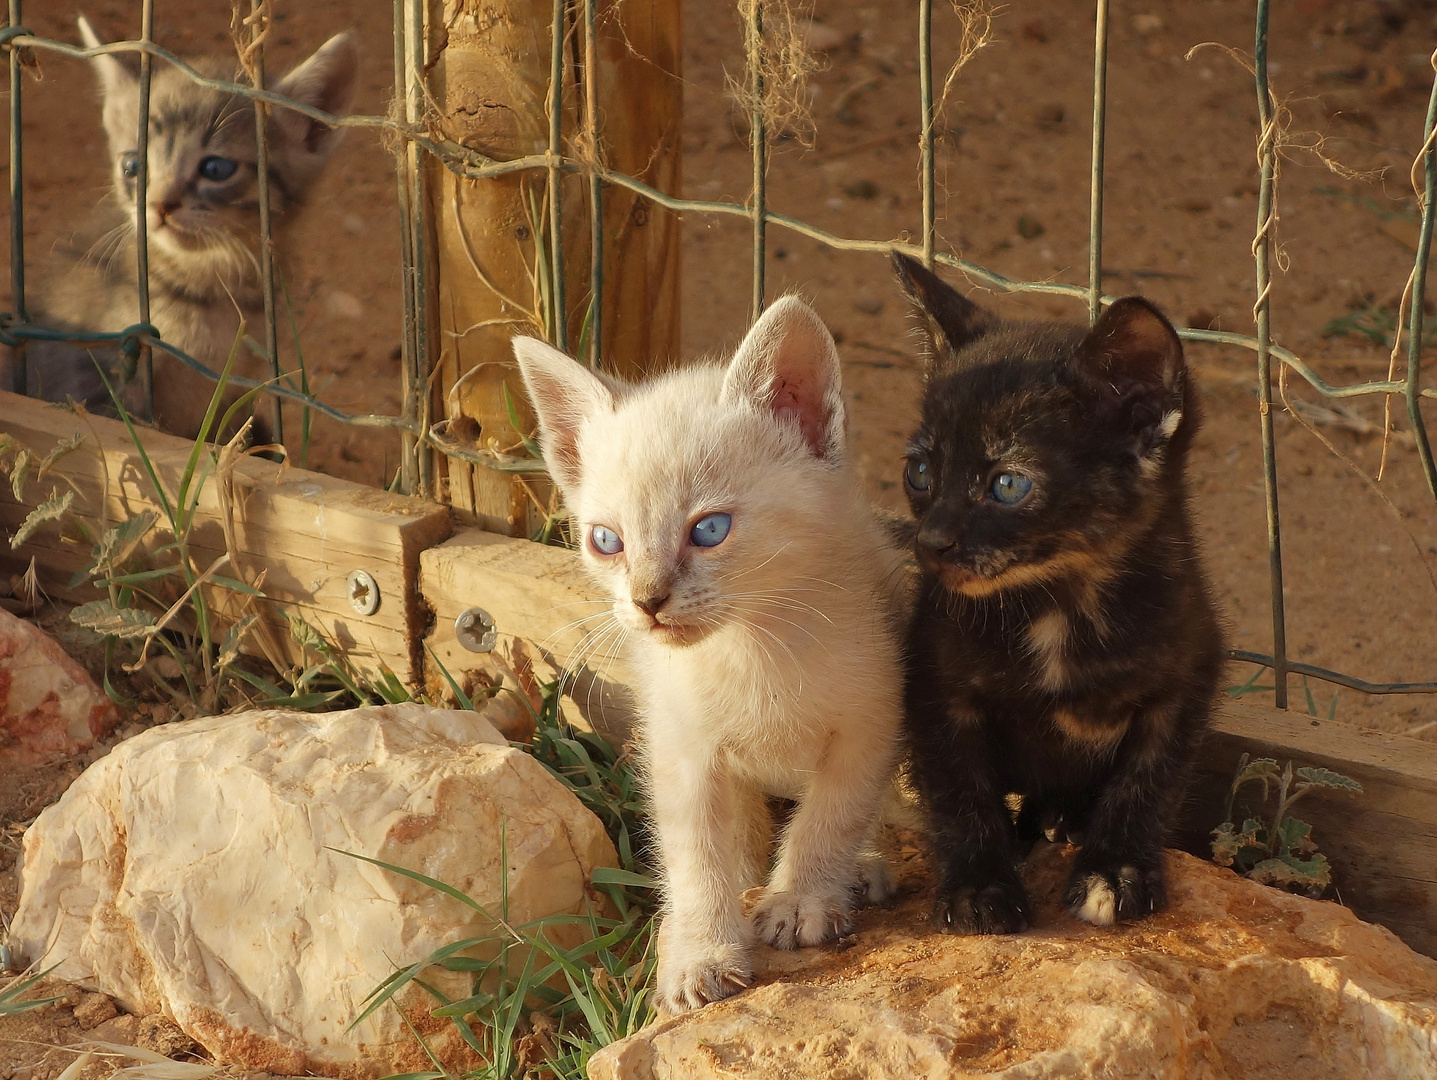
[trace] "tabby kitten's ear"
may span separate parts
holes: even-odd
[[[354,33],[345,32],[332,37],[307,59],[272,87],[274,92],[338,117],[348,115],[356,89],[358,69],[358,45]],[[293,144],[314,157],[316,168],[326,160],[343,134],[343,129],[329,127],[290,109],[274,108],[272,113],[274,126]]]
[[[1099,413],[1138,435],[1140,454],[1170,439],[1183,419],[1186,372],[1181,341],[1170,323],[1155,306],[1141,297],[1128,297],[1117,300],[1104,311],[1080,348],[1076,361],[1096,394]]]
[[[107,98],[122,89],[138,87],[138,54],[130,53],[105,54],[91,59],[100,78],[102,94]],[[76,20],[83,45],[90,49],[97,48],[104,44],[84,15],[79,15]]]
[[[914,312],[920,319],[924,334],[926,350],[926,376],[930,376],[944,360],[954,356],[997,324],[997,318],[962,295],[920,262],[898,251],[893,251],[891,259],[900,286],[913,303]]]
[[[590,416],[614,410],[616,396],[613,388],[585,366],[544,342],[530,337],[515,336],[513,346],[528,397],[538,416],[541,446],[549,473],[563,491],[572,492],[580,481],[582,473],[578,444],[580,429]]]
[[[846,439],[846,412],[841,393],[840,364],[835,342],[819,316],[798,297],[786,296],[769,307],[752,327],[730,363],[721,393],[725,401],[747,400],[780,418],[793,417],[812,455],[835,465],[843,459]]]

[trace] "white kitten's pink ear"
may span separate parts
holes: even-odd
[[[541,446],[549,473],[562,490],[571,491],[578,485],[582,472],[578,449],[579,434],[584,422],[591,417],[615,409],[615,395],[610,386],[583,365],[538,339],[516,335],[513,346],[527,393],[539,420]]]
[[[92,58],[92,62],[100,78],[102,92],[106,98],[121,89],[134,89],[138,82],[138,64],[133,58],[138,54],[108,54]],[[76,18],[83,45],[88,49],[99,48],[103,43],[85,17],[81,15]]]
[[[274,92],[337,117],[347,116],[351,108],[357,83],[359,55],[356,36],[351,32],[344,32],[329,39],[313,54],[272,87]],[[315,157],[314,166],[322,164],[332,152],[343,133],[343,129],[331,128],[292,110],[275,107],[272,111],[273,123],[290,139]]]
[[[789,295],[772,304],[753,326],[731,362],[725,378],[723,395],[726,400],[747,400],[781,418],[793,417],[814,456],[835,463],[843,458],[846,439],[846,414],[842,396],[839,358],[833,338],[817,314],[800,299]]]

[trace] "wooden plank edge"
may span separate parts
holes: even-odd
[[[450,676],[460,681],[472,674],[496,675],[495,659],[507,662],[516,641],[523,643],[542,679],[565,678],[561,707],[571,722],[600,732],[618,745],[630,736],[634,722],[633,674],[623,657],[603,652],[596,656],[582,656],[575,667],[575,648],[583,639],[582,627],[571,626],[586,607],[598,614],[606,610],[610,601],[590,583],[573,551],[475,529],[462,529],[446,541],[420,553],[419,586],[435,618],[426,642]],[[469,606],[480,606],[492,616],[499,636],[498,657],[469,652],[458,643],[453,622]],[[444,691],[444,677],[430,664],[429,685],[437,691]]]
[[[367,626],[349,604],[342,587],[326,586],[325,595],[276,593],[267,597],[267,607],[295,609],[328,620],[327,633],[339,640],[351,638],[374,649],[373,663],[357,653],[360,669],[374,675],[382,662],[412,686],[423,682],[423,639],[432,618],[418,587],[419,553],[452,534],[453,522],[446,507],[319,473],[246,457],[237,462],[235,522],[241,553],[249,560],[285,563],[291,550],[314,549],[321,554],[299,559],[307,564],[323,560],[326,547],[352,542],[381,580],[381,620]],[[39,456],[75,432],[85,434],[85,444],[54,467],[100,501],[108,470],[111,520],[145,506],[160,509],[129,433],[120,421],[101,416],[82,417],[43,402],[0,391],[0,432],[12,434]],[[76,602],[96,598],[67,587],[74,570],[86,560],[70,545],[56,545],[48,531],[16,550],[0,543],[0,565],[23,571],[33,555],[38,568],[47,573],[46,592]],[[193,447],[189,441],[148,429],[139,430],[140,439],[167,488],[175,482]],[[222,550],[219,501],[211,479],[198,508],[196,528],[210,535],[195,550],[211,558]],[[0,521],[13,528],[47,495],[52,484],[31,482],[18,504],[7,486],[0,493]],[[312,534],[304,525],[312,519],[337,532],[337,538]],[[348,559],[325,579],[342,583],[355,559]],[[279,623],[276,637],[289,648],[288,628]],[[303,579],[319,580],[310,572]]]

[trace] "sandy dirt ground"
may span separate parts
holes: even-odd
[[[1279,197],[1280,268],[1273,289],[1273,335],[1335,384],[1385,378],[1393,317],[1415,254],[1418,217],[1408,171],[1419,148],[1437,38],[1437,4],[1415,0],[1294,0],[1273,6],[1271,78],[1290,115]],[[1181,324],[1252,332],[1256,97],[1242,63],[1212,43],[1252,50],[1251,0],[1158,0],[1116,6],[1111,33],[1104,268],[1108,291],[1148,295]],[[1382,403],[1370,398],[1347,401],[1345,414],[1310,412],[1336,454],[1283,409],[1276,416],[1290,655],[1376,681],[1437,680],[1437,517],[1400,407],[1385,478],[1373,485],[1381,450]],[[938,126],[938,245],[1015,279],[1086,282],[1093,24],[1090,4],[1029,0],[998,15],[992,40],[947,88]],[[826,46],[811,82],[813,128],[784,131],[771,156],[770,206],[847,237],[912,240],[920,230],[916,5],[896,0],[849,3],[817,0],[815,40]],[[398,409],[399,257],[392,160],[372,134],[349,133],[297,233],[289,285],[309,369],[322,398],[345,409]],[[920,382],[905,310],[880,255],[840,253],[775,226],[769,233],[770,294],[795,289],[813,302],[840,340],[856,458],[874,500],[900,508],[900,450],[915,418]],[[1236,647],[1268,651],[1271,625],[1254,354],[1240,348],[1190,347],[1206,414],[1190,477],[1205,552]],[[27,258],[39,262],[106,194],[108,162],[91,74],[82,63],[47,56],[25,95]],[[741,26],[730,4],[688,2],[685,6],[685,195],[744,201],[751,176],[745,124],[724,85],[742,67]],[[748,224],[691,216],[683,228],[683,355],[729,349],[746,326],[749,291]],[[357,28],[365,55],[358,110],[384,112],[391,86],[391,5],[385,0],[279,0],[270,66],[282,71],[343,27]],[[79,768],[75,763],[1,779],[0,910],[14,910],[10,874],[20,826],[60,793]],[[308,464],[374,485],[391,477],[398,455],[385,436],[319,423]],[[228,49],[228,4],[220,0],[159,0],[156,37],[183,54]],[[1343,690],[1334,704],[1339,721],[1437,740],[1437,697],[1369,697]],[[1071,299],[997,296],[967,286],[973,298],[1011,316],[1081,320],[1086,309]],[[138,5],[128,0],[98,0],[85,11],[112,38],[138,32]],[[946,4],[935,4],[934,42],[939,85],[958,49],[959,21]],[[31,3],[25,21],[40,34],[75,40],[71,5]],[[1319,711],[1332,708],[1332,688],[1311,684]],[[1318,394],[1293,379],[1292,398],[1320,405]],[[1233,664],[1230,682],[1243,682],[1253,669]],[[45,1067],[12,1080],[47,1080]]]

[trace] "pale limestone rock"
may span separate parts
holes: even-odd
[[[458,938],[488,934],[494,929],[471,909],[423,885],[339,852],[358,853],[450,883],[495,913],[500,909],[500,823],[506,828],[510,918],[515,922],[586,909],[590,871],[617,862],[601,824],[550,773],[473,713],[397,705],[318,715],[266,710],[157,727],[120,744],[79,778],[57,804],[43,812],[25,836],[21,898],[11,937],[33,962],[62,964],[57,975],[110,995],[132,1014],[164,1013],[219,1058],[277,1074],[370,1077],[431,1067],[390,1006],[346,1033],[364,998],[396,968]],[[455,1067],[472,1066],[448,1022],[427,1016],[433,1002],[416,992],[404,999],[407,1016]],[[451,994],[468,993],[459,976],[433,974]]]
[[[95,740],[109,734],[118,720],[117,710],[84,669],[68,655],[54,639],[34,625],[0,608],[0,758],[14,764],[36,765],[70,756],[91,746]]]
[[[1437,1077],[1437,962],[1414,953],[1385,929],[1363,923],[1344,907],[1283,894],[1186,855],[1169,853],[1171,909],[1136,925],[1097,928],[1070,918],[1056,905],[1070,856],[1046,845],[1035,853],[1025,875],[1039,911],[1038,927],[1016,937],[950,937],[931,932],[921,921],[932,900],[931,887],[906,878],[909,897],[896,911],[864,911],[855,936],[831,947],[786,954],[760,949],[759,986],[694,1013],[667,1018],[595,1055],[589,1066],[590,1080],[867,1080],[1155,1078],[1170,1080],[1419,1080]]]

